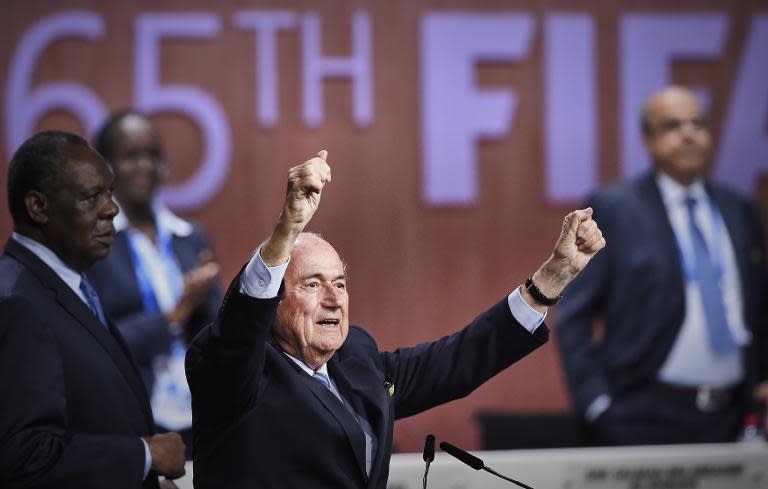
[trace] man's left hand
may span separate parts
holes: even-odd
[[[593,209],[587,208],[570,212],[564,219],[559,237],[556,242],[551,256],[533,275],[533,281],[544,296],[551,298],[558,297],[566,286],[583,270],[596,253],[606,246],[606,242],[597,224],[592,218]],[[524,288],[523,299],[542,313],[547,307],[537,304]]]

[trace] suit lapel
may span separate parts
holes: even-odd
[[[328,362],[329,370],[334,379],[348,397],[356,397],[362,404],[369,423],[374,430],[377,440],[377,447],[375,460],[371,468],[371,478],[375,480],[378,469],[381,465],[386,446],[388,435],[387,427],[390,422],[391,413],[389,409],[389,394],[383,384],[376,383],[377,372],[371,370],[370,366],[364,364],[353,357],[340,360],[338,353]]]
[[[734,200],[729,198],[722,192],[708,184],[707,189],[712,197],[725,224],[727,232],[732,244],[737,264],[739,274],[742,293],[745,304],[749,303],[749,295],[753,289],[748,284],[750,264],[749,261],[753,251],[749,249],[749,240],[747,234],[748,225],[744,221],[743,212]]]
[[[22,263],[37,276],[41,282],[55,293],[57,302],[65,310],[91,335],[108,354],[120,371],[139,402],[149,427],[154,427],[151,413],[145,388],[129,356],[127,349],[115,328],[110,323],[108,331],[89,308],[59,276],[35,255],[13,240],[9,240],[6,246],[6,252]]]
[[[369,480],[365,470],[365,437],[362,429],[353,415],[331,391],[304,371],[292,360],[285,355],[276,343],[272,343],[283,358],[296,372],[313,396],[318,399],[330,414],[341,426],[347,437],[364,480]],[[332,358],[328,365],[330,374],[337,385],[344,384],[343,380],[339,379],[337,370],[331,368]],[[343,396],[345,390],[342,386],[341,391]]]
[[[677,266],[677,270],[682,270],[676,239],[671,223],[659,189],[655,179],[655,174],[649,173],[639,181],[639,193],[643,202],[646,207],[646,211],[650,222],[654,223],[654,226],[659,233],[659,240],[664,246],[665,255],[671,259]],[[679,276],[682,284],[682,275],[680,272]]]

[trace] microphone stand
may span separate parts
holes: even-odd
[[[483,460],[447,442],[441,442],[440,446],[444,451],[475,470],[484,470],[496,476],[521,487],[525,489],[533,489],[533,488],[523,483],[509,477],[503,475],[488,467],[484,464]]]
[[[484,465],[483,470],[484,470],[503,479],[513,483],[517,485],[526,489],[533,489],[533,488],[521,482],[503,475],[490,468]]]

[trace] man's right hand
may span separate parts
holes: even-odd
[[[151,469],[159,474],[164,476],[169,479],[176,479],[182,477],[185,473],[185,445],[178,433],[164,433],[151,436],[143,437],[149,447],[150,453],[152,458]]]
[[[261,250],[261,258],[267,266],[276,266],[285,263],[289,258],[294,242],[312,218],[318,207],[324,186],[331,181],[331,170],[326,161],[328,152],[322,149],[315,157],[289,170],[285,203],[278,222],[269,238]]]

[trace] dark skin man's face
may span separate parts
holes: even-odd
[[[45,245],[57,254],[62,261],[77,271],[84,271],[97,261],[106,257],[114,238],[115,231],[112,221],[118,212],[118,208],[112,198],[113,175],[107,163],[92,149],[82,146],[75,146],[67,150],[68,163],[46,197],[44,213],[47,219],[42,228]]]
[[[129,207],[150,205],[153,195],[164,179],[166,169],[166,165],[158,134],[148,120],[136,115],[128,115],[119,125],[113,165],[115,173],[115,192],[120,203]]]

